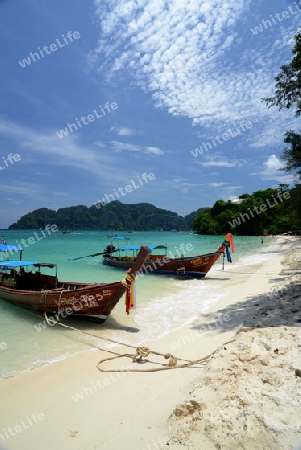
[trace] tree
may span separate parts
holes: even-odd
[[[245,193],[240,195],[239,194],[239,199],[245,199],[251,196],[247,193]]]
[[[273,106],[277,106],[280,110],[284,108],[288,109],[296,107],[295,116],[297,117],[301,115],[301,33],[299,30],[295,37],[295,44],[292,51],[294,55],[290,64],[281,66],[281,72],[275,79],[276,83],[275,88],[275,93],[274,97],[266,98],[262,99],[269,107]],[[283,153],[281,159],[285,161],[286,166],[282,170],[295,173],[301,180],[301,135],[291,130],[286,132],[284,142],[291,145],[285,148]],[[301,186],[296,183],[296,187],[291,192],[291,204],[293,209],[291,213],[295,218],[296,223],[301,224]]]
[[[219,200],[214,204],[212,208],[207,208],[200,212],[195,219],[193,225],[195,232],[202,234],[220,234],[227,233],[229,230],[239,235],[250,235],[273,234],[282,233],[291,230],[300,229],[300,222],[297,216],[298,209],[297,205],[298,193],[298,189],[301,185],[289,190],[287,185],[283,184],[277,189],[270,188],[253,192],[252,195],[248,194],[243,194],[244,198],[240,204],[235,204]],[[281,192],[286,192],[289,194],[285,201],[277,202],[277,195]],[[300,194],[298,199],[301,200]]]
[[[281,72],[275,79],[276,83],[275,88],[275,96],[261,99],[267,103],[269,108],[276,105],[280,110],[284,108],[289,109],[295,106],[296,110],[295,116],[299,116],[301,113],[301,34],[299,31],[295,37],[296,43],[292,51],[295,56],[293,58],[290,64],[281,66]]]
[[[284,142],[290,144],[292,147],[285,148],[282,156],[280,157],[286,162],[286,166],[282,169],[288,172],[296,172],[300,179],[301,177],[301,135],[296,133],[293,131],[286,131]]]

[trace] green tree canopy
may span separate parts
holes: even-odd
[[[301,33],[299,30],[295,37],[295,44],[292,50],[293,57],[291,63],[287,65],[281,66],[281,72],[275,79],[275,96],[263,99],[269,107],[273,106],[277,106],[280,110],[284,108],[288,109],[295,108],[295,117],[301,116]],[[282,170],[294,173],[301,179],[301,134],[292,130],[285,132],[284,142],[291,146],[285,148],[281,158],[286,164]],[[296,183],[295,189],[291,192],[292,204],[292,208],[297,221],[301,222],[301,185]]]
[[[290,64],[281,66],[281,71],[275,79],[276,82],[275,87],[275,96],[263,99],[269,107],[276,106],[280,110],[284,108],[289,109],[295,106],[296,110],[295,115],[298,116],[301,114],[301,34],[299,31],[295,37],[296,42],[292,52],[295,55]]]
[[[253,235],[276,234],[300,228],[300,222],[295,214],[294,205],[296,193],[295,189],[289,190],[287,185],[282,185],[277,189],[269,188],[265,190],[260,190],[255,192],[251,195],[247,194],[243,194],[243,201],[239,204],[218,200],[212,208],[207,208],[200,212],[195,219],[193,224],[193,228],[197,233],[204,234],[223,234],[230,231],[236,234],[243,235]]]

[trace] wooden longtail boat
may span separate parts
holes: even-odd
[[[183,275],[204,278],[211,268],[221,255],[226,253],[228,262],[232,262],[229,250],[229,246],[234,253],[234,242],[232,234],[228,233],[224,241],[215,252],[211,253],[194,256],[184,256],[172,258],[167,258],[167,246],[161,245],[153,245],[149,246],[151,253],[143,265],[141,271],[144,273]],[[111,244],[106,247],[103,257],[103,263],[110,266],[127,269],[135,263],[137,257],[135,252],[138,250],[139,246],[124,246],[118,249],[113,246],[111,240]],[[165,250],[164,254],[156,254],[152,252],[155,250],[161,250]],[[119,255],[115,256],[116,252]]]
[[[50,312],[62,317],[71,315],[101,322],[107,318],[122,296],[126,293],[126,310],[128,314],[133,304],[133,289],[136,276],[139,272],[150,252],[147,247],[141,247],[136,260],[126,274],[125,278],[121,281],[110,283],[102,283],[62,282],[58,281],[56,264],[41,263],[36,261],[16,261],[8,260],[0,262],[0,298],[10,303],[44,313]],[[46,268],[55,270],[55,275],[45,274]],[[15,246],[7,246],[12,248]]]

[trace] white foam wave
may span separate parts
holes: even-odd
[[[135,321],[137,325],[141,330],[137,336],[139,343],[147,339],[155,339],[168,333],[172,330],[179,328],[186,324],[191,322],[201,315],[205,313],[209,306],[215,303],[225,295],[221,286],[217,284],[208,286],[205,281],[197,280],[189,280],[185,281],[177,282],[178,292],[165,296],[155,297],[151,298],[147,305],[135,313]]]

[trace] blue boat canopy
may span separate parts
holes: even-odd
[[[130,240],[130,238],[122,236],[116,236],[114,235],[109,237],[112,239],[125,240]]]
[[[20,247],[13,245],[4,244],[0,244],[0,251],[4,252],[13,251],[22,251],[24,250]]]
[[[139,250],[140,248],[140,246],[138,245],[133,245],[131,246],[124,246],[119,249],[120,251],[133,250]],[[163,245],[150,245],[147,247],[151,250],[156,249],[167,249],[167,246]]]
[[[13,268],[32,265],[38,267],[45,267],[52,268],[56,267],[56,264],[48,263],[41,263],[37,261],[19,261],[11,260],[7,260],[5,261],[0,261],[0,268]]]
[[[13,268],[23,266],[35,265],[40,264],[36,261],[21,261],[8,260],[4,261],[1,261],[0,263],[0,267]]]

